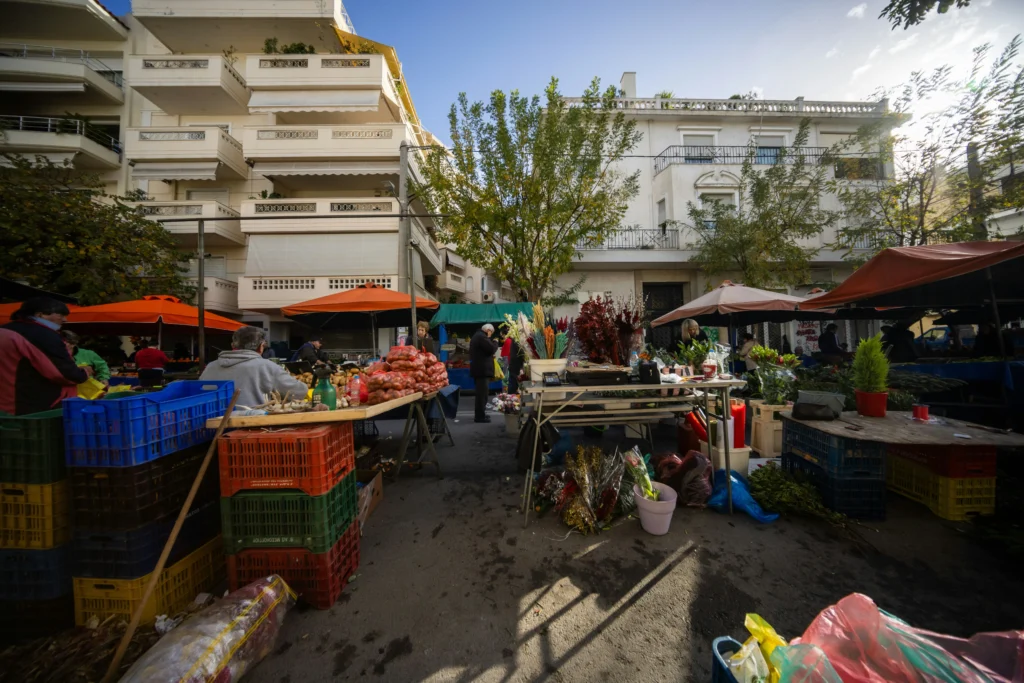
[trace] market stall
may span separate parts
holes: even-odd
[[[533,303],[518,303],[476,304],[442,304],[431,322],[432,329],[436,327],[439,352],[438,356],[446,364],[450,384],[459,386],[468,391],[474,391],[474,382],[469,373],[469,343],[472,336],[484,324],[490,323],[497,329],[504,323],[506,314],[514,317],[521,313],[528,316],[532,315]],[[500,390],[503,384],[499,379],[489,385],[490,390]]]

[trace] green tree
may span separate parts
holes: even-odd
[[[144,217],[138,209],[126,203],[128,198],[106,195],[99,177],[80,173],[68,165],[57,165],[39,156],[34,162],[18,155],[2,154],[9,167],[0,169],[0,274],[52,291],[77,297],[82,304],[90,305],[134,298],[147,294],[166,293],[190,300],[195,291],[183,277],[184,270],[180,265],[188,256],[177,252],[174,238],[160,225]]]
[[[894,31],[901,27],[905,29],[923,22],[928,12],[937,6],[938,13],[943,14],[953,7],[960,8],[967,7],[972,0],[891,0],[880,13],[879,18],[885,18],[891,23]]]
[[[845,259],[860,263],[884,248],[987,238],[984,218],[1003,209],[1024,207],[1024,183],[999,183],[1014,152],[1019,166],[1024,146],[1024,67],[1014,65],[1021,41],[1018,35],[985,69],[990,49],[987,45],[976,49],[971,69],[963,78],[955,79],[947,65],[927,73],[915,72],[907,83],[884,96],[894,95],[889,113],[881,123],[863,127],[843,152],[862,159],[846,159],[847,178],[837,178],[833,187],[846,212],[846,219],[838,231],[834,247],[846,251]],[[952,103],[889,135],[889,129],[904,123],[910,110],[926,110],[935,98],[952,98]],[[969,170],[969,153],[977,159],[976,172]]]
[[[568,103],[559,92],[557,79],[552,78],[542,99],[494,90],[488,103],[470,103],[464,92],[450,110],[452,149],[433,148],[422,167],[423,182],[414,189],[436,209],[447,215],[440,235],[444,241],[453,243],[465,259],[509,282],[521,300],[538,301],[551,291],[558,276],[571,270],[578,244],[598,242],[619,226],[629,200],[638,193],[638,172],[625,176],[614,167],[642,138],[634,123],[615,108],[616,88],[602,91],[596,78],[577,102]]]
[[[692,259],[710,276],[737,272],[745,285],[757,287],[774,287],[808,283],[810,276],[810,261],[819,248],[800,245],[800,240],[816,237],[839,222],[840,212],[823,208],[821,200],[828,193],[828,163],[819,163],[819,155],[806,151],[810,128],[810,120],[803,120],[791,148],[781,148],[767,160],[752,142],[743,163],[738,187],[739,205],[735,206],[716,201],[687,204],[688,222],[686,226],[694,236],[689,246],[695,253]],[[765,161],[773,162],[761,171]]]

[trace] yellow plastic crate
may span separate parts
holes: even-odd
[[[925,504],[939,517],[953,521],[967,520],[973,516],[994,514],[996,498],[996,477],[970,478],[950,478],[935,474],[925,465],[891,454],[886,455],[886,482],[889,489],[906,497]]]
[[[225,579],[226,571],[222,537],[218,536],[184,558],[164,569],[153,594],[143,610],[141,624],[153,623],[158,615],[165,614],[172,616],[187,607],[199,593],[209,591]],[[142,598],[152,573],[143,577],[134,579],[73,578],[76,626],[84,626],[93,615],[101,621],[111,616],[119,616],[128,622]]]
[[[0,483],[0,549],[49,549],[70,541],[70,497],[68,480],[50,484]]]

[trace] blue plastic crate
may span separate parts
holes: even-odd
[[[73,556],[72,567],[74,577],[88,577],[130,579],[142,577],[154,570],[160,554],[176,520],[176,516],[169,520],[150,523],[130,531],[116,532],[96,532],[85,530],[75,530],[71,543]],[[198,508],[191,510],[184,523],[168,559],[168,564],[172,564],[197,549],[220,533],[220,509],[218,501],[212,501]]]
[[[739,683],[729,669],[726,658],[737,652],[741,649],[742,644],[731,637],[726,636],[717,638],[713,641],[713,657],[711,683]]]
[[[824,469],[795,453],[783,453],[782,458],[782,466],[784,470],[794,474],[800,474],[810,481],[821,494],[823,503],[829,509],[846,515],[855,519],[881,521],[886,518],[886,486],[885,479],[854,477],[830,477]]]
[[[68,466],[119,467],[141,464],[195,445],[210,442],[215,430],[205,428],[206,421],[224,414],[234,390],[233,381],[179,381],[171,384],[161,391],[109,401],[91,401],[80,399],[68,399],[63,402],[66,462]]]
[[[70,594],[72,589],[72,578],[69,559],[69,545],[65,545],[45,550],[0,550],[0,600],[50,600]]]
[[[798,454],[803,458],[823,468],[829,477],[879,479],[885,477],[885,446],[880,443],[830,435],[820,430],[791,419],[783,419],[783,453],[789,452]]]

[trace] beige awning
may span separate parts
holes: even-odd
[[[377,111],[380,97],[379,91],[373,90],[276,90],[253,92],[248,105],[250,113],[309,112],[344,112]]]
[[[253,171],[268,177],[280,176],[352,175],[389,175],[398,174],[400,170],[398,162],[376,161],[304,161],[300,162],[257,162]]]
[[[465,263],[463,259],[456,254],[450,251],[451,250],[446,250],[446,259],[447,265],[461,269],[465,270]]]
[[[215,161],[207,162],[172,162],[168,163],[146,162],[137,162],[132,168],[132,175],[134,179],[157,180],[217,180],[217,170],[219,163]]]

